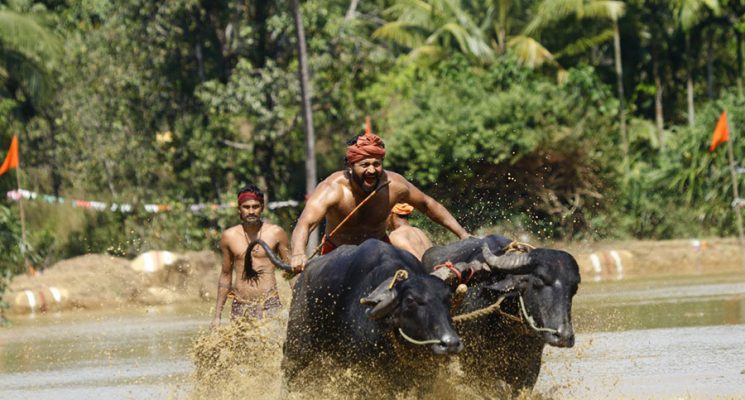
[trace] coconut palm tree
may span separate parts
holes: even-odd
[[[538,6],[536,15],[525,29],[525,33],[529,35],[541,30],[548,26],[569,16],[573,16],[579,19],[605,19],[610,21],[612,25],[612,33],[614,48],[614,60],[617,83],[617,89],[619,101],[619,123],[622,142],[622,149],[625,171],[628,167],[628,137],[626,123],[625,96],[624,92],[620,34],[618,22],[625,12],[625,5],[622,1],[608,0],[543,0]],[[578,44],[566,47],[574,52],[585,49],[607,39],[604,32],[594,37],[581,39]]]
[[[693,127],[695,122],[694,93],[693,76],[692,71],[693,69],[691,53],[691,32],[699,22],[703,19],[706,14],[706,9],[710,10],[714,15],[718,15],[720,11],[719,0],[676,0],[673,5],[675,23],[684,35],[685,51],[686,77],[687,97],[687,110],[689,126]]]
[[[521,34],[512,34],[517,27],[526,23],[527,19],[526,15],[517,15],[517,11],[530,9],[524,0],[489,0],[483,3],[462,3],[458,0],[400,0],[384,12],[392,19],[374,32],[373,37],[386,39],[410,49],[409,55],[412,59],[433,62],[439,60],[451,51],[461,52],[474,61],[487,64],[495,61],[497,55],[505,53],[508,49],[515,54],[519,62],[531,68],[537,68],[545,64],[553,65],[561,69],[551,52],[542,45],[536,38]],[[471,16],[484,15],[480,22]]]
[[[41,24],[35,15],[28,13],[22,13],[7,9],[0,9],[0,84],[10,96],[14,96],[17,90],[21,91],[34,107],[39,107],[49,99],[54,83],[53,77],[51,72],[60,54],[60,40]]]
[[[299,0],[291,0],[291,7],[295,25],[295,31],[298,50],[299,72],[301,91],[302,109],[305,135],[306,155],[306,194],[312,193],[315,188],[317,180],[317,170],[315,148],[315,137],[312,112],[311,99],[311,93],[306,42],[302,16],[300,8]],[[318,234],[314,233],[309,236],[308,249],[310,251],[317,245],[318,239]]]
[[[430,61],[440,60],[450,50],[459,51],[475,61],[486,62],[493,60],[494,52],[487,42],[481,28],[464,10],[459,0],[402,0],[385,10],[384,14],[390,17],[391,21],[384,24],[373,33],[373,37],[386,39],[410,49],[409,55],[412,59]]]

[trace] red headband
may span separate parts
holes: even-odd
[[[238,199],[238,203],[239,205],[248,200],[256,200],[262,203],[264,202],[264,200],[263,195],[257,195],[256,193],[252,192],[244,192],[239,194]]]
[[[358,137],[355,143],[347,147],[346,156],[349,163],[353,164],[367,158],[384,158],[385,154],[385,150],[383,142],[381,138],[371,132],[370,118],[366,117],[365,134]]]

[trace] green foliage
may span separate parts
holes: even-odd
[[[516,214],[526,215],[522,223],[549,236],[578,233],[592,228],[587,221],[597,210],[596,204],[603,181],[613,180],[613,125],[610,121],[616,105],[608,90],[595,79],[590,67],[571,70],[565,84],[558,84],[510,61],[503,62],[488,70],[473,68],[463,59],[455,57],[431,70],[419,70],[405,64],[380,81],[371,91],[384,104],[395,105],[384,112],[388,115],[386,131],[393,133],[386,138],[389,146],[388,167],[400,172],[445,203],[458,209],[458,217],[474,229],[480,226],[498,223]],[[413,88],[402,96],[397,84],[410,84],[410,80],[402,77],[416,76]]]
[[[361,131],[366,114],[372,117],[373,129],[383,135],[389,150],[386,167],[401,173],[445,205],[474,233],[490,227],[512,236],[524,233],[555,238],[656,237],[733,234],[730,184],[724,148],[711,155],[705,149],[719,110],[728,107],[734,128],[745,126],[743,100],[722,94],[734,91],[745,75],[738,61],[737,35],[745,33],[742,1],[606,1],[520,0],[472,2],[448,0],[362,2],[309,0],[301,2],[308,45],[320,179],[340,168],[345,139]],[[288,1],[229,2],[129,0],[115,4],[102,0],[41,1],[0,1],[0,157],[16,131],[21,139],[22,186],[40,193],[137,205],[139,212],[120,214],[27,202],[28,259],[42,268],[61,258],[93,251],[128,256],[150,249],[215,249],[220,230],[237,223],[233,208],[193,214],[185,204],[229,202],[242,185],[253,181],[266,190],[270,200],[301,199],[305,196],[303,138],[294,25]],[[1,203],[2,271],[21,272],[20,229],[14,204]],[[618,22],[628,115],[629,175],[622,165],[612,23]],[[698,121],[686,128],[686,73],[692,72]],[[301,209],[286,208],[267,216],[290,230]],[[161,214],[144,213],[140,207],[144,202],[174,204],[175,210]],[[661,87],[664,136],[656,129],[656,97]],[[0,178],[2,192],[15,188],[14,171]],[[414,222],[440,235],[425,217]],[[735,130],[735,156],[745,156]],[[686,52],[699,55],[686,63]],[[436,62],[412,63],[411,58]]]
[[[21,231],[20,222],[9,207],[0,205],[0,251],[3,255],[0,259],[0,271],[11,271],[15,273],[21,270],[23,265],[20,246]]]
[[[735,160],[741,160],[745,155],[745,147],[742,142],[739,127],[744,126],[745,99],[728,96],[721,100],[707,105],[700,111],[697,124],[693,127],[679,127],[670,136],[666,148],[654,159],[646,161],[637,160],[630,180],[627,195],[622,201],[631,214],[622,219],[623,228],[636,236],[662,238],[692,235],[731,235],[736,233],[731,204],[733,200],[732,184],[725,144],[720,145],[715,152],[709,153],[708,148],[714,127],[722,110],[727,109],[730,123],[734,127],[733,138]]]

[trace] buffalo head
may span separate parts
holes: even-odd
[[[505,273],[505,278],[486,287],[505,295],[515,294],[519,296],[519,311],[537,334],[541,335],[547,344],[559,347],[572,347],[574,343],[574,333],[571,320],[572,297],[576,294],[580,280],[579,270],[575,259],[569,254],[563,251],[548,249],[536,249],[527,253],[495,255],[484,245],[483,254],[486,262],[492,267],[492,271]]]
[[[451,298],[451,293],[448,286],[439,278],[428,275],[419,275],[409,278],[405,271],[399,270],[391,279],[387,279],[368,295],[359,301],[363,304],[373,307],[367,310],[368,319],[379,319],[386,318],[404,339],[414,344],[421,345],[431,345],[432,351],[437,354],[458,353],[464,348],[452,324],[452,320],[449,313]]]

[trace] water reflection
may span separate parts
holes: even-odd
[[[582,332],[613,331],[636,329],[644,329],[745,323],[745,274],[729,274],[697,275],[604,283],[583,284],[574,302],[573,317],[576,331]]]
[[[710,392],[725,396],[745,392],[745,378],[738,373],[745,368],[745,328],[745,274],[709,274],[704,275],[583,284],[575,300],[574,314],[575,328],[579,333],[576,348],[568,350],[548,348],[544,368],[536,390],[557,398],[664,397],[706,394],[705,385],[724,385],[730,389]],[[14,326],[0,329],[0,399],[171,398],[189,398],[193,387],[191,376],[194,366],[189,357],[195,338],[209,325],[211,304],[201,303],[175,307],[139,307],[111,310],[72,312],[13,317]]]

